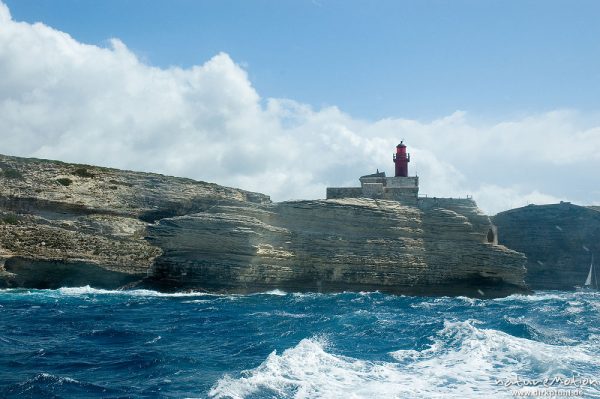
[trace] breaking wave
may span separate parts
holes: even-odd
[[[528,376],[533,372],[540,378],[545,377],[552,378],[556,376],[571,377],[573,373],[586,373],[590,366],[600,367],[600,358],[579,346],[555,346],[512,336],[503,332],[490,329],[478,328],[476,319],[456,322],[445,321],[444,328],[432,338],[434,343],[424,351],[400,350],[389,353],[391,361],[369,361],[333,354],[328,341],[322,337],[304,339],[295,346],[278,354],[274,350],[258,368],[241,372],[239,377],[223,376],[212,388],[209,393],[212,398],[276,397],[281,398],[405,398],[470,398],[490,395],[496,398],[510,398],[515,396],[501,383],[517,376]]]
[[[200,292],[164,293],[148,290],[104,290],[85,287],[52,290],[0,289],[0,398],[42,397],[108,397],[297,398],[512,398],[514,389],[505,382],[517,379],[536,379],[560,377],[600,378],[600,294],[587,292],[541,292],[531,296],[516,295],[496,300],[442,297],[431,298],[387,295],[377,292],[323,294],[274,292],[246,295],[217,295]],[[600,398],[599,386],[585,388],[582,398]]]
[[[168,293],[145,289],[110,290],[105,289],[93,288],[88,285],[79,287],[64,287],[56,289],[45,289],[41,290],[35,289],[24,289],[18,288],[0,289],[0,293],[11,293],[15,295],[49,296],[78,296],[101,295],[113,295],[139,297],[171,297],[175,298],[184,297],[196,297],[205,296],[209,297],[228,296],[226,295],[194,291],[186,292],[182,292]]]
[[[79,287],[64,287],[53,290],[15,289],[0,289],[0,292],[11,292],[26,295],[39,295],[42,293],[54,293],[67,296],[94,295],[119,295],[128,296],[151,297],[196,297],[200,296],[217,297],[236,297],[234,296],[264,295],[285,296],[290,294],[278,289],[258,293],[243,295],[245,294],[221,294],[196,291],[168,293],[145,289],[110,290],[94,288],[87,285]]]

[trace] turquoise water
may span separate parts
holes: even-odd
[[[0,397],[67,398],[371,398],[439,398],[514,397],[514,390],[533,390],[514,383],[544,379],[571,378],[575,385],[558,380],[542,390],[578,391],[581,397],[600,397],[600,356],[600,293],[540,292],[532,296],[515,296],[494,300],[452,298],[399,297],[377,293],[289,294],[277,291],[252,295],[163,294],[151,291],[104,291],[84,287],[55,290],[0,290]]]

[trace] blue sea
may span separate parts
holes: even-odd
[[[251,295],[210,295],[199,293],[164,294],[147,290],[107,291],[83,287],[54,290],[0,289],[0,398],[482,398],[512,398],[524,395],[600,398],[600,292],[539,292],[531,296],[517,295],[494,300],[392,296],[379,293],[299,294],[276,291]]]

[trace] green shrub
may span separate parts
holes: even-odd
[[[0,219],[0,221],[4,224],[14,225],[18,224],[18,217],[14,214],[4,214]]]
[[[85,168],[78,168],[73,171],[72,173],[73,175],[85,178],[93,178],[94,176],[95,175],[91,173]]]
[[[14,179],[23,180],[23,176],[18,170],[10,168],[7,168],[3,169],[2,173],[4,177],[10,179]]]
[[[58,178],[56,181],[60,184],[64,186],[69,186],[72,182],[72,180],[68,178]]]

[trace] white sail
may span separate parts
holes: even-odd
[[[584,285],[587,286],[591,286],[592,282],[593,264],[593,257],[591,263],[589,272],[586,280]]]
[[[590,270],[589,273],[585,282],[585,286],[591,286],[592,280],[592,266],[590,266]]]

